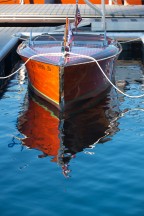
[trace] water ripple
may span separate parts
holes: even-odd
[[[144,216],[143,202],[144,198],[144,149],[143,140],[144,132],[143,128],[144,122],[144,99],[140,98],[136,100],[130,99],[114,92],[107,96],[107,100],[100,105],[92,108],[65,121],[64,126],[65,131],[59,136],[58,124],[59,122],[55,115],[35,100],[28,99],[26,94],[27,90],[27,80],[23,82],[21,88],[18,84],[20,80],[17,76],[8,83],[7,88],[2,94],[0,102],[1,119],[0,124],[0,168],[1,172],[0,185],[1,194],[0,199],[0,211],[2,216],[24,215],[31,216],[56,216],[77,215],[81,214],[84,216],[94,215],[103,216]],[[126,84],[120,87],[127,93],[136,95],[143,93],[143,68],[140,62],[120,62],[117,66],[116,80]],[[59,137],[64,141],[63,146],[59,141]],[[68,174],[70,178],[65,178],[63,174]],[[54,133],[54,139],[50,136]],[[40,126],[37,124],[41,120]]]

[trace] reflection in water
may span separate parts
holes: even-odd
[[[24,136],[24,138],[19,138],[22,142],[23,146],[26,146],[32,149],[36,149],[42,152],[41,154],[39,153],[38,157],[40,158],[48,156],[53,156],[52,162],[57,162],[62,168],[64,176],[69,176],[69,163],[72,158],[75,157],[78,152],[82,151],[86,148],[90,148],[94,147],[98,143],[102,143],[108,140],[118,129],[118,124],[116,121],[119,115],[116,97],[112,91],[103,102],[90,108],[84,109],[74,114],[67,113],[64,118],[62,114],[57,110],[49,104],[44,104],[44,102],[39,100],[33,96],[26,96],[23,108],[23,112],[18,118],[18,129]]]

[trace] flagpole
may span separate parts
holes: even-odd
[[[77,25],[76,20],[77,22],[77,18],[76,15],[77,17],[78,4],[78,0],[76,0],[76,5],[75,18],[75,32],[77,32]]]

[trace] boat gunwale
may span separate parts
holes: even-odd
[[[42,63],[40,62],[47,64],[58,66],[62,66],[64,65],[66,67],[76,65],[83,64],[87,64],[95,61],[91,59],[86,60],[86,56],[89,57],[89,55],[76,53],[76,56],[73,58],[78,58],[74,61],[65,63],[64,62],[63,60],[62,62],[60,58],[58,62],[49,59],[44,56],[43,55],[42,57],[43,53],[38,53],[34,50],[27,44],[25,43],[26,46],[23,48],[26,48],[30,50],[25,52],[28,52],[26,53],[32,52],[28,55],[24,55],[22,52],[23,49],[20,48],[20,46],[17,50],[17,52],[19,55],[31,60],[36,61]],[[120,47],[116,46],[112,44],[111,44],[108,46],[103,50],[102,49],[100,53],[97,53],[90,55],[90,57],[96,59],[97,62],[102,61],[106,59],[109,59],[114,57],[114,54],[116,57],[119,53]],[[115,48],[115,52],[110,56],[108,55],[110,51],[110,50],[104,58],[100,58],[100,56],[98,57],[99,54],[101,54],[101,55],[107,51],[111,45],[112,48]],[[60,53],[64,55],[67,53],[62,53],[62,52]],[[34,56],[36,57],[32,58],[32,56]],[[35,56],[36,55],[40,55],[39,56]],[[70,54],[68,57],[70,58]],[[54,53],[57,54],[57,53],[58,52]],[[50,54],[49,52],[48,54]],[[61,55],[60,57],[62,57]],[[81,57],[78,57],[79,56]]]

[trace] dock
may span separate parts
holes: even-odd
[[[0,23],[44,23],[49,23],[47,24],[54,23],[64,23],[67,16],[70,20],[73,21],[75,16],[75,5],[73,4],[48,4],[40,5],[30,4],[28,5],[0,5]],[[130,5],[126,6],[122,5],[107,5],[105,6],[106,10],[106,18],[144,18],[144,5]],[[80,4],[79,7],[81,14],[82,18],[100,18],[101,16],[87,5]],[[101,9],[101,5],[97,5],[98,8]]]
[[[9,61],[12,68],[14,63],[13,59],[14,53],[19,42],[20,42],[18,37],[14,37],[14,35],[18,35],[22,38],[23,37],[29,37],[31,31],[35,34],[47,33],[51,33],[65,30],[64,29],[64,25],[66,17],[69,17],[70,21],[74,23],[75,11],[75,5],[71,4],[63,5],[65,4],[50,4],[38,5],[34,4],[24,5],[7,5],[5,4],[0,6],[0,69],[4,72],[7,68],[6,60],[9,56]],[[144,9],[144,5],[130,5],[126,6],[120,5],[106,5],[106,14],[107,32],[108,36],[113,37],[119,40],[132,40],[137,38],[141,41],[142,45],[142,55],[144,56]],[[79,29],[85,29],[85,31],[90,31],[94,34],[102,31],[102,23],[100,15],[95,11],[91,9],[88,5],[81,4],[79,7],[83,21],[79,25]],[[101,5],[97,5],[97,7],[101,8]],[[142,56],[143,61],[144,63],[144,58]],[[1,75],[3,74],[1,71]]]

